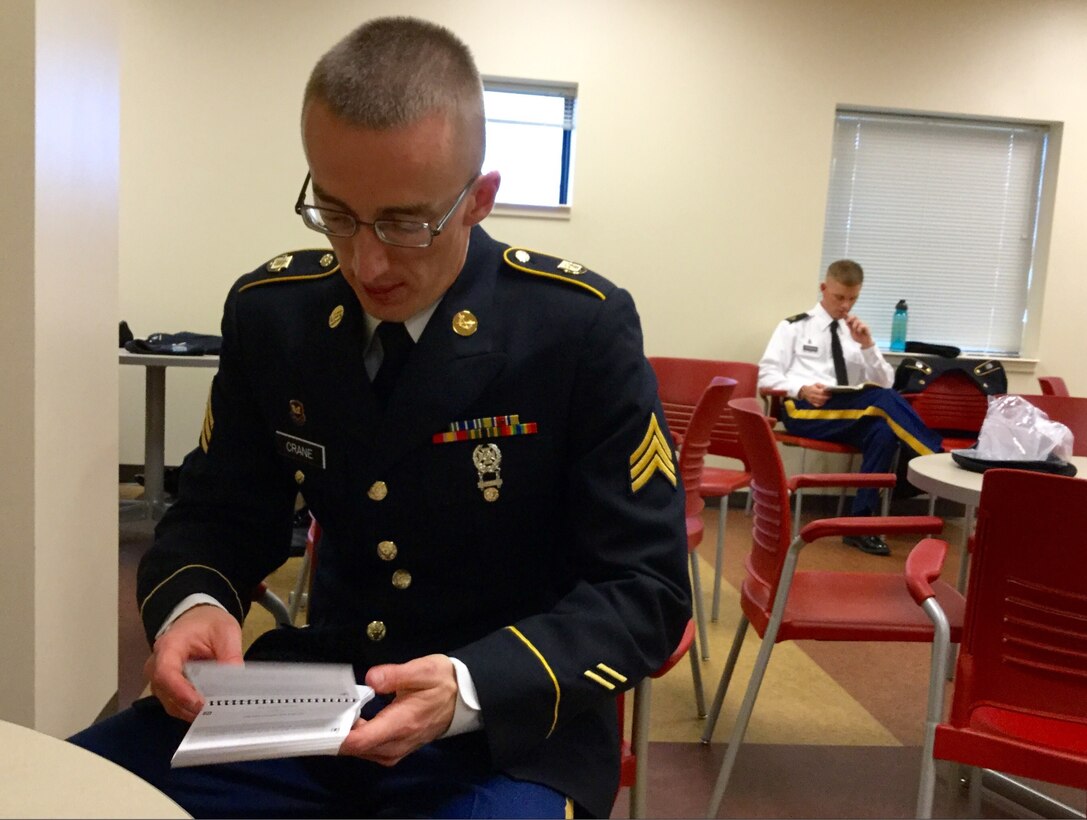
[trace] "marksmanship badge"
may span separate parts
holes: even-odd
[[[500,476],[501,453],[497,445],[492,443],[476,445],[473,451],[472,458],[479,477],[477,484],[487,502],[495,502],[499,496],[499,488],[504,484]]]

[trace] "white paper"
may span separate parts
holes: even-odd
[[[243,665],[230,665],[207,661],[186,663],[185,673],[204,699],[204,707],[192,724],[171,761],[172,766],[179,767],[221,762],[336,753],[360,712],[361,707],[375,695],[372,688],[355,684],[352,666],[344,664],[250,662]]]

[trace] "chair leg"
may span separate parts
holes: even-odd
[[[278,596],[266,587],[259,591],[255,599],[259,603],[272,615],[277,626],[285,626],[291,624],[291,617],[288,608]]]
[[[707,816],[713,818],[717,816],[726,789],[728,785],[739,749],[743,742],[757,695],[766,671],[773,648],[778,624],[774,624],[772,634],[771,627],[767,627],[743,702],[737,715],[736,721],[711,798]]]
[[[793,529],[794,538],[800,531],[801,525],[801,514],[802,500],[803,492],[799,487],[793,494],[795,503]]]
[[[701,670],[701,665],[698,656],[698,650],[696,645],[697,641],[692,641],[688,653],[691,664],[692,678],[694,689],[697,715],[699,719],[704,719],[707,713],[705,699]]]
[[[758,692],[765,674],[778,632],[782,623],[798,559],[799,551],[803,545],[803,540],[796,536],[790,546],[781,567],[779,582],[770,618],[762,636],[762,643],[748,684],[713,792],[706,817],[716,817],[731,775],[739,749],[742,744]]]
[[[702,656],[704,660],[709,660],[707,631],[703,605],[702,588],[698,556],[696,552],[689,552],[690,569],[692,578],[693,606],[696,624],[698,629],[698,636],[699,642],[702,646]]]
[[[296,623],[298,612],[308,605],[308,594],[307,589],[310,570],[310,554],[308,550],[303,554],[294,588],[290,594],[288,600],[289,623],[292,625]]]
[[[730,652],[721,676],[711,707],[709,716],[701,738],[702,744],[708,744],[712,741],[712,737],[734,670],[736,662],[744,640],[749,623],[748,616],[741,614]]]
[[[922,752],[921,771],[916,810],[916,818],[931,819],[935,785],[935,762],[933,758],[934,740],[937,726],[942,719],[946,670],[950,645],[950,627],[946,616],[934,598],[923,601],[922,607],[934,625],[934,640],[931,648],[930,677]]]
[[[982,778],[984,770],[980,767],[969,767],[968,784],[968,808],[971,817],[981,817],[982,789]]]
[[[719,499],[719,505],[718,527],[715,558],[715,570],[711,614],[711,622],[718,623],[720,607],[720,597],[723,569],[723,551],[728,512],[728,502],[729,496],[725,495]]]
[[[646,814],[646,802],[650,717],[650,710],[652,686],[652,679],[647,677],[635,686],[632,724],[631,731],[631,745],[635,758],[635,781],[630,792],[630,818],[644,818]]]
[[[957,583],[956,587],[960,593],[965,593],[970,559],[970,555],[968,546],[974,518],[974,507],[970,505],[965,505],[962,541],[961,540],[960,562]]]
[[[846,487],[842,487],[839,493],[839,497],[837,506],[836,517],[842,517],[845,513],[845,501],[848,495]],[[853,467],[855,459],[854,454],[848,455],[847,472],[854,472]]]

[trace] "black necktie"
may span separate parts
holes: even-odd
[[[839,385],[845,385],[849,384],[847,371],[842,348],[838,333],[839,327],[839,321],[835,320],[830,324],[831,338],[831,351],[837,383]]]
[[[414,342],[403,323],[383,322],[375,330],[381,341],[383,353],[382,362],[373,380],[373,389],[380,405],[384,409],[387,405],[395,383],[411,352]]]

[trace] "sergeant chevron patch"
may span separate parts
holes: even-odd
[[[651,414],[647,431],[641,442],[630,458],[631,491],[637,493],[657,472],[675,487],[677,483],[676,472],[672,454],[673,450],[662,431],[655,414]]]

